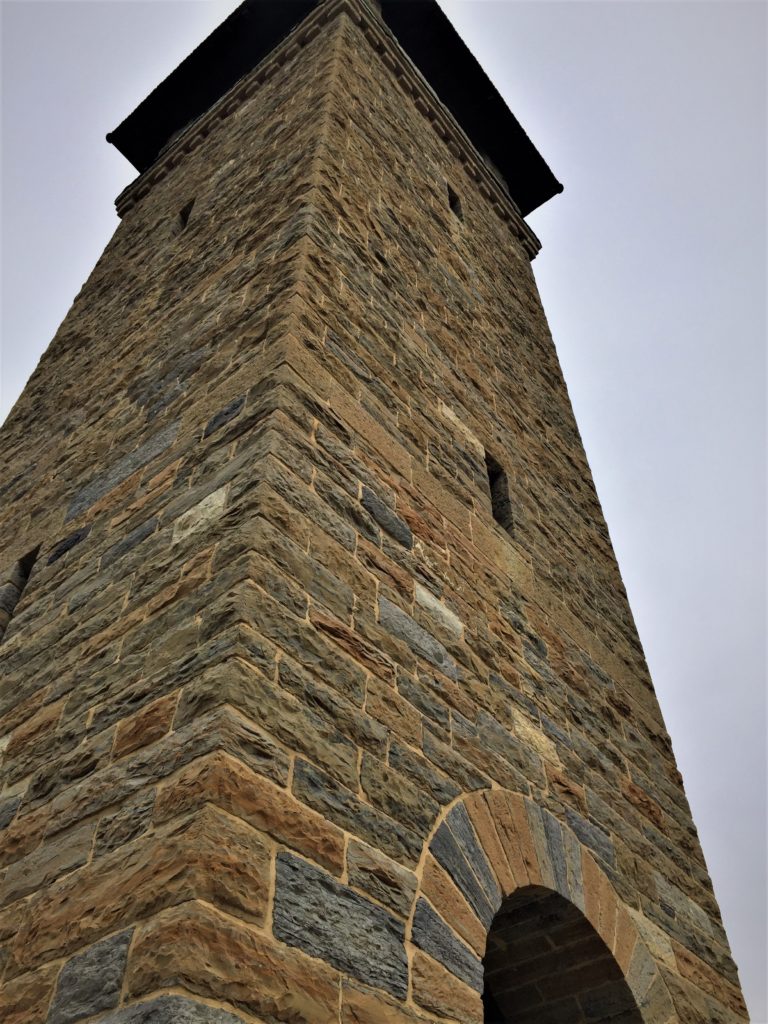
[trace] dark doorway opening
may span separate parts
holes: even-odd
[[[484,960],[485,984],[483,999],[485,1024],[642,1024],[642,1019],[635,1000],[613,955],[579,908],[555,892],[538,887],[525,887],[507,899],[497,913],[490,931]]]

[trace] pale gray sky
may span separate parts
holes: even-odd
[[[766,306],[766,5],[735,0],[441,0],[443,7],[567,189],[528,219],[544,243],[536,274],[642,639],[698,827],[755,1023],[768,1021],[765,986],[766,866]],[[115,227],[113,199],[135,173],[103,137],[237,4],[230,0],[2,0],[2,332],[0,336],[0,419],[8,411]]]

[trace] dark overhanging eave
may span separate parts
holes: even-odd
[[[382,17],[410,58],[473,143],[504,180],[513,198],[525,216],[563,189],[513,114],[440,8],[435,0],[380,0]],[[261,62],[322,0],[246,0],[204,41],[106,138],[141,172],[149,169],[172,138],[203,114],[239,80]]]

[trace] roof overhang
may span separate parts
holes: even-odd
[[[474,145],[500,175],[523,215],[531,212],[563,188],[435,0],[379,0],[383,19],[401,46]],[[147,171],[172,139],[204,113],[265,58],[322,0],[245,0],[106,138],[141,172]]]

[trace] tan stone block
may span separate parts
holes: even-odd
[[[467,1024],[482,1024],[484,1017],[482,1001],[480,994],[465,984],[430,957],[416,949],[412,963],[412,992],[414,1001],[423,1008],[441,1017]]]
[[[596,930],[598,929],[600,913],[600,894],[602,878],[602,874],[592,856],[586,850],[582,848],[582,876],[585,907],[584,914]]]
[[[389,658],[367,641],[358,633],[338,620],[312,607],[310,614],[310,620],[315,627],[331,639],[347,654],[379,678],[394,684],[395,676],[395,666]]]
[[[0,866],[11,863],[24,856],[37,847],[43,837],[51,815],[51,806],[42,806],[36,810],[26,814],[17,815],[13,820],[4,830],[0,831]]]
[[[44,706],[15,728],[11,735],[4,755],[8,761],[13,760],[18,763],[22,763],[27,755],[34,752],[49,747],[64,705],[64,700]]]
[[[633,920],[628,910],[620,904],[617,915],[615,935],[612,950],[619,966],[626,975],[637,940],[637,931]]]
[[[170,730],[180,691],[175,691],[141,709],[131,717],[120,722],[116,731],[113,749],[113,757],[117,759],[159,739]]]
[[[518,886],[518,882],[507,858],[498,834],[486,795],[474,794],[466,802],[466,807],[482,846],[499,883],[503,897],[511,894]]]
[[[192,902],[164,912],[140,927],[133,941],[126,970],[125,991],[127,996],[133,998],[176,985],[205,998],[226,1002],[246,1010],[262,1019],[289,1024],[338,1024],[339,984],[337,972],[323,964],[198,902]]]
[[[548,788],[563,804],[575,808],[582,814],[587,814],[587,807],[585,793],[583,787],[570,778],[553,764],[544,762]]]
[[[664,812],[657,802],[650,797],[643,789],[635,784],[632,780],[625,778],[622,782],[622,791],[626,799],[654,824],[657,828],[664,829],[665,825],[665,816]]]
[[[188,539],[191,535],[208,529],[222,517],[227,499],[227,487],[222,487],[207,496],[179,517],[174,524],[172,543],[177,544]]]
[[[49,686],[38,690],[29,697],[9,710],[0,717],[0,737],[8,736],[10,741],[10,734],[34,715],[45,699],[50,691]]]
[[[102,936],[167,907],[200,898],[229,912],[261,923],[265,920],[270,879],[270,846],[260,834],[242,822],[208,805],[196,815],[168,826],[164,832],[136,840],[99,859],[84,868],[51,884],[44,892],[27,902],[23,922],[13,942],[7,973],[9,978],[91,943]]]
[[[391,686],[377,678],[373,677],[368,682],[364,710],[375,719],[411,746],[420,749],[422,741],[422,717],[415,707],[403,698]]]
[[[495,824],[505,856],[512,872],[517,887],[540,884],[541,877],[529,827],[523,799],[517,795],[498,790],[486,794],[487,803]]]
[[[337,875],[342,873],[344,860],[344,834],[340,829],[297,800],[288,792],[251,770],[231,756],[218,752],[189,765],[159,791],[155,805],[154,820],[159,824],[198,808],[209,802],[244,820],[254,827],[322,865]]]
[[[27,973],[17,978],[0,985],[0,1019],[5,1024],[42,1024],[46,1019],[60,965],[55,963],[32,973]]]
[[[434,859],[431,854],[427,854],[423,870],[421,891],[451,926],[475,951],[481,958],[484,954],[487,936],[486,928],[478,919],[450,877]]]
[[[415,1012],[400,1005],[395,1004],[381,992],[369,989],[345,979],[342,984],[341,1024],[414,1024],[425,1019]]]
[[[737,988],[710,966],[677,942],[672,939],[672,946],[680,975],[703,991],[719,1000],[730,1009],[740,1015],[747,1017],[747,1010],[743,997]]]

